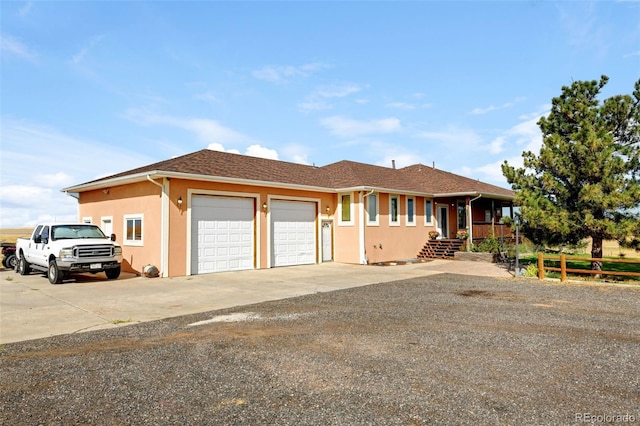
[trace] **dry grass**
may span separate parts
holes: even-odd
[[[33,228],[30,227],[26,228],[0,228],[0,242],[11,243],[16,243],[17,238],[24,237],[30,237],[33,230]]]
[[[616,240],[604,240],[603,243],[603,257],[615,257],[636,258],[640,258],[640,252],[633,249],[621,248]],[[590,238],[587,245],[585,249],[585,253],[590,255],[592,244]]]

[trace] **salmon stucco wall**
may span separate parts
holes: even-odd
[[[293,200],[314,202],[321,219],[330,219],[332,214],[335,210],[335,194],[311,191],[306,191],[237,184],[176,179],[171,179],[169,187],[169,221],[170,227],[169,242],[170,252],[168,268],[170,276],[182,276],[188,273],[188,260],[192,256],[189,244],[189,213],[191,197],[199,195],[218,195],[253,198],[256,223],[254,234],[255,252],[254,267],[260,269],[269,268],[269,213],[262,208],[263,203],[268,203],[272,200]],[[178,198],[182,198],[182,206],[177,205]],[[320,232],[317,231],[316,241],[320,241]],[[321,261],[319,249],[317,261]]]
[[[428,239],[428,232],[435,229],[434,223],[427,225],[425,219],[425,197],[414,197],[415,215],[414,224],[407,224],[407,196],[399,195],[399,225],[390,225],[390,204],[389,199],[391,194],[381,193],[379,197],[379,216],[377,225],[365,224],[365,249],[369,264],[415,258]]]
[[[113,231],[116,235],[116,241],[123,247],[123,271],[140,274],[145,265],[150,264],[160,266],[161,228],[161,188],[148,181],[122,186],[118,186],[79,193],[79,220],[90,218],[92,223],[100,225],[102,218],[111,217]],[[143,215],[143,246],[128,244],[125,240],[125,215]]]

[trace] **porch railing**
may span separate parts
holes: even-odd
[[[483,222],[473,222],[472,227],[472,237],[474,240],[487,238],[492,235],[492,228],[493,230],[493,236],[497,238],[504,237],[512,237],[511,232],[511,228],[503,223]]]

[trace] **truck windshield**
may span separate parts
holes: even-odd
[[[51,227],[51,240],[71,239],[94,238],[107,238],[100,228],[94,225],[60,225]]]

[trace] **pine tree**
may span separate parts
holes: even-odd
[[[524,167],[517,169],[504,162],[501,170],[516,193],[525,235],[540,244],[574,244],[587,237],[592,237],[592,258],[602,258],[602,244],[605,239],[624,239],[638,234],[640,219],[640,80],[636,81],[633,95],[617,95],[600,102],[597,97],[609,78],[603,75],[599,81],[578,81],[563,87],[561,95],[553,99],[550,114],[537,122],[542,132],[543,144],[538,156],[529,151],[523,153]],[[601,269],[601,262],[592,262],[592,269]]]

